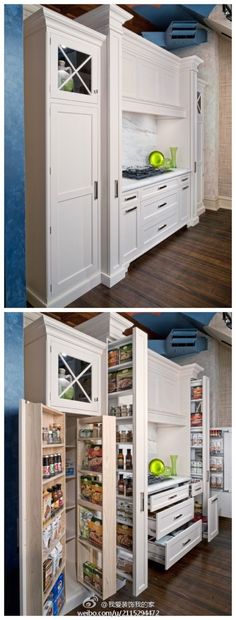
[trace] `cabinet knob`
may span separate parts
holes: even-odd
[[[98,402],[98,397],[95,397],[94,400],[94,402]]]
[[[94,94],[98,94],[98,89],[94,89],[93,92]]]

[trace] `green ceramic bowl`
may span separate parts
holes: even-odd
[[[164,159],[164,155],[159,151],[154,151],[150,153],[149,158],[149,162],[153,167],[158,168],[162,166],[165,158]]]
[[[159,476],[163,474],[165,470],[165,465],[163,461],[159,459],[152,459],[149,464],[149,471],[154,475]]]

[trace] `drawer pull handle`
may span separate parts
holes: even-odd
[[[200,491],[201,490],[201,486],[197,487],[196,486],[195,491]]]
[[[130,196],[124,199],[125,201],[129,201],[137,198],[137,196],[135,195],[131,196]]]
[[[98,181],[94,181],[94,200],[97,200],[98,198]]]
[[[174,520],[176,520],[182,517],[183,515],[184,514],[180,514],[176,516],[175,515]]]
[[[166,188],[168,186],[166,185],[162,185],[164,186],[160,186],[158,189],[158,191]]]
[[[129,213],[137,209],[137,206],[133,207],[129,209],[127,209],[126,208],[125,213]]]
[[[214,497],[216,498],[212,499],[212,503],[218,500],[218,497]]]
[[[163,203],[159,205],[158,204],[158,209],[163,207],[167,205],[167,202],[165,202]]]
[[[163,225],[158,227],[158,231],[162,230],[163,229],[168,225],[166,224]]]
[[[185,190],[189,188],[189,186],[186,186],[181,189],[184,190]]]
[[[186,546],[190,541],[191,543],[191,538],[188,539],[188,540],[183,543],[182,542],[182,546]]]
[[[188,181],[188,180],[187,176],[186,178],[181,179],[182,182]]]
[[[174,499],[174,498],[178,497],[178,494],[174,494],[176,495],[169,496],[168,499]]]

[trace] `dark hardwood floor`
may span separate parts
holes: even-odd
[[[117,614],[122,615],[122,608],[109,607],[109,601],[137,601],[154,602],[154,606],[146,609],[158,611],[160,615],[181,616],[206,616],[210,615],[219,616],[231,615],[231,519],[220,518],[220,534],[209,544],[204,540],[170,569],[166,572],[161,566],[149,561],[149,585],[146,591],[136,599],[130,594],[130,590],[127,585],[115,595],[108,600],[106,609],[102,608],[99,602],[91,611],[97,614],[101,611],[113,612],[117,610]],[[74,610],[68,615],[84,615],[85,609],[82,605],[78,610]],[[124,616],[128,609],[123,606]],[[85,614],[88,615],[88,608]]]
[[[111,289],[101,284],[72,303],[68,307],[114,308],[153,307],[215,307],[231,308],[231,211],[221,209],[216,212],[208,210],[200,219],[200,223],[195,227],[182,229],[158,246],[154,248],[132,263],[125,278]]]

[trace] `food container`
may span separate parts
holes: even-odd
[[[83,577],[84,583],[86,583],[90,586],[92,587],[93,585],[93,565],[92,563],[87,561],[83,565]]]
[[[42,507],[43,513],[43,522],[46,522],[51,516],[51,493],[44,491],[43,496],[43,509]]]
[[[93,571],[93,586],[95,590],[101,594],[102,592],[103,583],[102,576],[102,570],[100,569],[96,566],[94,566]]]
[[[43,609],[43,616],[52,616],[53,614],[53,601],[51,596],[50,598],[48,598],[44,604]]]
[[[102,446],[100,445],[93,445],[88,448],[88,469],[92,471],[102,472]]]
[[[108,373],[108,393],[112,393],[117,391],[117,373],[111,372],[112,373]]]
[[[118,374],[117,375],[117,391],[132,389],[132,368],[126,368],[116,373]]]
[[[133,528],[131,526],[123,524],[117,523],[117,545],[120,546],[124,547],[128,549],[132,549],[133,532]]]
[[[133,564],[131,560],[127,557],[119,556],[117,558],[117,569],[129,575],[132,575],[133,569]]]
[[[202,386],[193,386],[191,389],[191,399],[196,400],[201,399],[202,397]]]
[[[132,361],[132,343],[130,343],[120,347],[120,363],[125,363],[131,361]]]
[[[60,615],[62,609],[65,601],[65,597],[64,578],[64,573],[62,572],[58,578],[52,590],[53,604],[53,615]]]
[[[103,538],[102,533],[102,520],[94,516],[93,516],[89,522],[88,521],[89,535],[89,540],[94,544],[100,547],[102,547],[102,542]]]
[[[119,350],[118,348],[114,348],[114,349],[108,351],[108,367],[110,367],[114,366],[119,365]]]
[[[202,426],[202,412],[196,412],[191,414],[191,426]]]
[[[46,592],[50,586],[52,582],[53,578],[53,566],[52,559],[48,558],[43,563],[43,591]]]
[[[93,480],[92,485],[91,502],[95,504],[102,505],[102,483],[100,482],[94,481]]]

